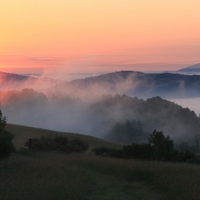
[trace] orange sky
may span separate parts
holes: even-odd
[[[161,63],[169,63],[169,68],[174,69],[181,64],[185,65],[200,62],[200,0],[170,0],[166,1],[156,0],[75,0],[36,0],[32,1],[22,0],[7,0],[1,2],[0,9],[0,69],[10,68],[39,67],[50,67],[65,68],[67,72],[91,72],[133,69],[134,70],[165,70],[168,66]]]

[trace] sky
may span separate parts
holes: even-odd
[[[0,71],[8,70],[13,71],[19,70],[19,72],[41,73],[42,69],[50,69],[63,70],[68,73],[96,73],[109,71],[130,70],[143,71],[160,70],[174,70],[200,62],[200,0],[169,0],[165,1],[157,0],[71,0],[7,0],[0,3]]]

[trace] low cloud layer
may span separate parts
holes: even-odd
[[[114,125],[119,122],[123,123],[127,120],[139,120],[143,125],[144,129],[147,133],[151,133],[154,129],[161,130],[167,135],[168,135],[177,141],[192,141],[196,135],[199,135],[198,128],[200,124],[200,120],[193,112],[188,109],[184,109],[180,106],[168,101],[161,99],[160,97],[152,98],[145,100],[136,98],[132,98],[125,95],[104,95],[88,100],[75,99],[68,96],[59,96],[57,95],[49,97],[40,92],[37,92],[32,89],[25,89],[20,91],[0,92],[1,108],[4,115],[6,115],[8,123],[30,126],[59,131],[77,133],[89,135],[105,139]]]
[[[154,79],[158,77],[157,75],[153,76],[149,76],[143,73],[127,72],[117,72],[109,74],[91,78],[69,82],[56,81],[51,79],[38,79],[13,75],[9,76],[2,74],[0,98],[1,108],[9,123],[37,127],[66,132],[71,132],[84,134],[102,138],[106,138],[109,132],[114,125],[119,122],[124,122],[127,120],[139,120],[143,124],[145,131],[151,133],[154,129],[163,130],[164,134],[169,135],[177,141],[192,141],[194,137],[199,136],[198,129],[199,125],[199,118],[191,111],[175,104],[157,97],[148,99],[156,92],[162,91],[163,86],[156,85]],[[169,75],[164,74],[161,78],[166,79]],[[181,83],[177,89],[184,87]],[[32,89],[21,89],[28,87]],[[139,96],[139,99],[133,96]],[[163,83],[165,88],[165,80]],[[144,100],[140,97],[145,97]],[[123,94],[129,95],[129,97]]]

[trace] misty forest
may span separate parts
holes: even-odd
[[[198,97],[200,78],[198,75],[193,76],[168,73],[156,74],[147,74],[139,72],[126,71],[122,71],[88,78],[76,80],[69,82],[64,82],[59,80],[40,78],[35,78],[13,74],[0,73],[2,79],[0,97],[1,108],[9,123],[66,132],[78,133],[88,135],[123,144],[140,143],[146,142],[149,134],[154,130],[163,131],[165,135],[169,135],[174,141],[177,146],[183,143],[198,151],[198,145],[200,137],[200,133],[199,129],[200,121],[199,117],[193,111],[188,108],[184,108],[174,102],[164,99],[171,97],[181,96],[185,98],[194,97]]]

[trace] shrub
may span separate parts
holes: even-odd
[[[61,136],[56,135],[56,136],[52,138],[52,137],[41,136],[40,138],[35,138],[31,139],[32,141],[32,148],[36,150],[51,151],[61,151],[69,153],[74,152],[82,152],[87,150],[88,148],[88,144],[77,138],[76,138],[72,140],[68,140],[68,138]],[[30,139],[29,140],[25,142],[25,146],[30,147],[29,143]]]
[[[178,150],[174,149],[173,145],[173,141],[169,138],[169,136],[165,137],[162,132],[163,131],[158,131],[154,130],[154,131],[149,137],[149,143],[140,144],[124,145],[122,149],[121,150],[111,149],[104,147],[100,147],[93,149],[95,154],[120,158],[129,158],[143,160],[151,160],[166,161],[183,162],[196,163],[200,163],[200,158],[197,157],[195,153],[189,150]]]
[[[123,147],[124,157],[129,158],[139,159],[150,160],[152,159],[152,157],[154,150],[150,144],[133,144],[131,145],[127,145]]]
[[[78,138],[76,138],[72,140],[69,142],[69,152],[82,152],[87,150],[88,148],[88,144],[84,143],[83,141]]]
[[[175,160],[181,162],[190,162],[188,163],[197,162],[194,160],[197,160],[195,153],[189,150],[180,150],[178,151],[177,151]]]
[[[56,136],[54,139],[54,143],[58,146],[64,146],[68,145],[69,141],[66,137],[57,135]]]

